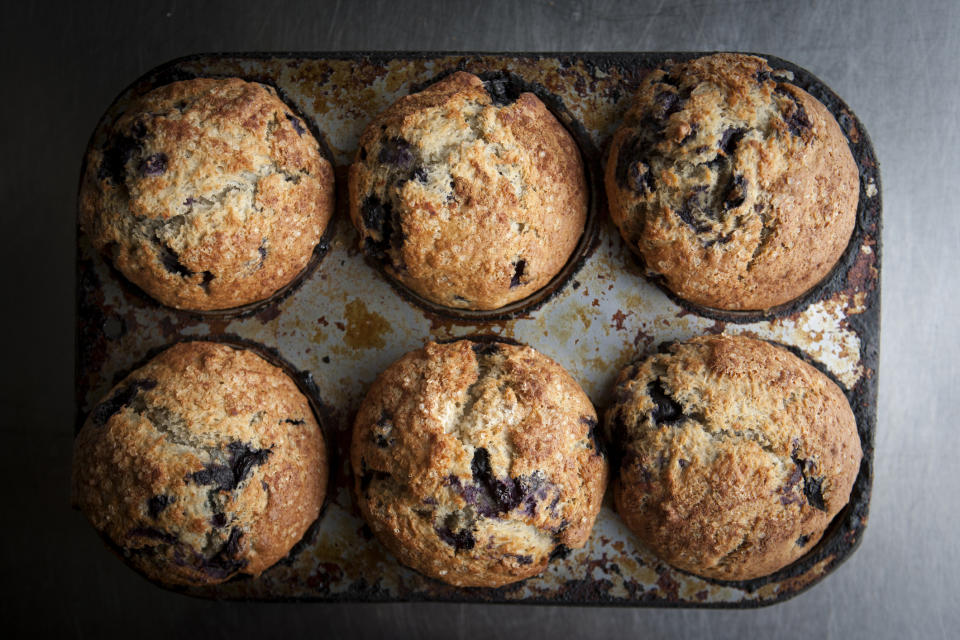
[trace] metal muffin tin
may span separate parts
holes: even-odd
[[[666,293],[632,256],[608,218],[601,183],[603,152],[645,73],[666,61],[689,59],[704,53],[461,54],[439,53],[272,53],[199,55],[175,60],[144,75],[116,98],[94,133],[91,144],[102,141],[102,129],[133,97],[172,80],[202,76],[236,76],[268,83],[319,133],[337,170],[337,211],[326,241],[299,282],[263,303],[220,313],[189,313],[161,306],[123,278],[78,233],[77,342],[76,382],[77,426],[114,383],[163,347],[180,340],[204,338],[252,344],[289,370],[309,396],[322,422],[331,456],[331,483],[324,513],[289,557],[257,578],[239,578],[218,586],[186,589],[192,595],[223,599],[327,601],[442,601],[748,608],[785,600],[821,580],[856,550],[866,525],[873,469],[879,343],[881,206],[878,168],[870,140],[856,116],[829,88],[801,67],[767,55],[768,63],[825,104],[843,128],[860,171],[860,199],[854,236],[837,267],[822,283],[793,303],[766,313],[728,313],[693,307]],[[352,501],[348,450],[352,420],[365,391],[379,372],[404,353],[432,341],[485,334],[529,344],[562,364],[580,382],[602,415],[617,371],[661,342],[720,332],[751,335],[785,344],[830,375],[843,387],[856,415],[864,456],[849,504],[833,521],[820,543],[794,564],[766,578],[726,583],[702,578],[666,566],[632,536],[614,512],[609,492],[587,546],[553,562],[542,575],[499,589],[449,587],[403,566],[373,538]],[[576,138],[587,166],[592,190],[588,228],[573,258],[546,291],[494,313],[473,314],[430,307],[394,286],[358,251],[358,240],[346,214],[345,176],[360,134],[369,121],[397,98],[454,69],[509,74],[540,95]]]

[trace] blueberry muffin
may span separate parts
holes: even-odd
[[[354,425],[351,454],[356,496],[362,514],[380,541],[405,564],[430,576],[458,586],[499,586],[539,574],[551,558],[586,543],[601,504],[607,478],[607,465],[595,442],[596,414],[586,394],[561,366],[529,347],[464,340],[447,344],[431,343],[402,357],[378,377],[361,405]]]
[[[608,410],[604,425],[613,449],[622,460],[614,487],[615,506],[628,527],[657,555],[672,566],[706,577],[727,580],[749,579],[767,575],[793,562],[815,545],[832,519],[846,504],[860,465],[861,449],[853,413],[841,389],[822,373],[784,349],[759,340],[730,336],[708,336],[673,345],[626,369],[618,377],[614,403]]]
[[[90,240],[127,278],[163,304],[182,309],[211,310],[237,307],[265,299],[295,279],[306,267],[330,219],[334,203],[334,172],[305,124],[277,96],[274,88],[236,78],[214,79],[201,78],[164,85],[133,100],[116,120],[107,124],[87,155],[80,193],[80,223]]]
[[[129,564],[154,581],[170,585],[202,585],[219,583],[240,574],[257,575],[285,556],[319,515],[325,494],[328,469],[323,437],[307,399],[288,376],[251,351],[215,343],[191,342],[174,345],[125,378],[92,410],[75,442],[72,484],[75,503],[105,539]]]
[[[373,121],[361,136],[358,152],[349,172],[350,213],[366,253],[381,265],[387,274],[420,296],[436,304],[461,309],[492,310],[528,296],[547,284],[563,268],[583,233],[587,209],[587,189],[581,157],[573,138],[534,94],[513,92],[513,85],[504,77],[485,82],[467,72],[457,72],[418,93],[401,98]]]
[[[841,129],[827,109],[808,93],[776,76],[762,58],[736,54],[717,54],[655,70],[643,81],[621,126],[612,139],[605,176],[611,215],[626,242],[676,295],[696,304],[726,310],[766,310],[799,297],[827,275],[842,254],[854,229],[859,191],[858,170]]]

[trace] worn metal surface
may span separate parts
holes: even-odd
[[[791,71],[795,82],[826,103],[846,132],[861,172],[861,189],[857,228],[842,261],[828,279],[796,303],[768,314],[726,314],[680,305],[644,276],[607,217],[594,179],[594,223],[565,281],[556,283],[552,295],[504,317],[481,319],[436,313],[399,294],[356,250],[356,235],[347,220],[342,177],[365,123],[400,95],[450,69],[512,72],[534,86],[557,111],[563,106],[594,178],[600,174],[600,153],[626,108],[630,93],[648,69],[668,58],[686,58],[694,54],[453,55],[448,54],[339,54],[205,55],[178,60],[144,76],[125,91],[104,118],[109,118],[132,95],[173,79],[205,75],[234,75],[269,82],[322,134],[338,169],[338,211],[325,257],[284,295],[251,308],[228,313],[197,315],[161,307],[123,279],[79,235],[77,400],[79,421],[112,384],[151,353],[176,340],[208,336],[254,342],[287,363],[317,403],[332,453],[333,478],[325,513],[296,554],[258,577],[188,592],[218,598],[333,600],[425,600],[533,602],[659,606],[760,606],[792,596],[822,578],[857,548],[866,523],[872,477],[879,337],[880,187],[872,147],[858,120],[830,90],[800,68],[771,58],[771,66]],[[612,511],[608,497],[587,547],[551,564],[545,574],[502,589],[459,589],[428,579],[402,566],[373,539],[352,505],[347,457],[350,423],[362,395],[377,373],[402,354],[432,339],[489,333],[529,344],[566,366],[601,410],[618,369],[659,342],[721,331],[759,336],[793,347],[843,384],[856,414],[865,457],[847,509],[838,516],[821,542],[802,559],[771,577],[739,583],[720,583],[670,569],[637,543]]]

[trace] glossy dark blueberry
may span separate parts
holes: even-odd
[[[563,544],[557,544],[551,552],[549,556],[549,562],[559,558],[560,559],[565,558],[569,555],[570,551],[569,547]]]
[[[378,161],[385,164],[392,165],[404,170],[412,168],[415,159],[411,146],[408,141],[401,137],[393,137],[383,141],[378,157]]]
[[[237,559],[241,549],[240,542],[243,536],[243,532],[238,527],[234,527],[231,531],[228,538],[215,555],[208,559],[202,561],[200,568],[208,575],[220,579],[227,577],[246,566],[247,561]]]
[[[660,380],[658,379],[648,384],[647,391],[651,399],[656,404],[651,415],[656,425],[669,425],[681,422],[684,418],[681,405],[667,394]]]
[[[361,208],[361,213],[368,235],[365,239],[364,248],[367,253],[376,259],[382,261],[388,259],[387,251],[391,248],[399,249],[402,244],[404,237],[398,221],[389,202],[383,202],[374,194],[365,199]],[[375,236],[379,236],[379,240]]]
[[[792,93],[783,87],[778,85],[774,92],[790,99],[794,106],[789,114],[781,114],[785,123],[792,135],[800,137],[804,131],[809,129],[812,125],[803,106]]]
[[[738,174],[732,176],[726,190],[723,203],[724,210],[734,209],[743,204],[747,196],[747,191],[748,183],[744,176]]]
[[[152,177],[160,176],[166,172],[168,163],[168,159],[165,153],[160,152],[149,156],[143,159],[140,163],[138,168],[140,173],[145,176]]]
[[[811,459],[804,460],[799,457],[799,443],[795,441],[791,458],[795,465],[795,470],[787,484],[791,486],[799,482],[801,476],[803,480],[803,493],[809,505],[821,511],[826,511],[826,505],[822,493],[822,486],[825,476],[815,476],[817,468],[816,462]]]
[[[804,493],[810,506],[822,511],[826,511],[826,505],[822,493],[822,484],[825,477],[808,477],[804,477]]]
[[[457,551],[473,549],[476,542],[473,533],[470,529],[464,529],[457,531],[453,531],[447,526],[440,526],[435,528],[436,533],[444,542],[453,547]]]
[[[219,528],[224,527],[227,523],[227,519],[225,513],[217,513],[212,516],[210,521],[213,526]]]
[[[165,244],[158,242],[158,251],[162,265],[170,273],[184,277],[192,276],[194,272],[180,262],[178,254]]]
[[[723,131],[718,147],[718,151],[722,152],[724,156],[728,158],[732,156],[737,147],[747,132],[746,128],[730,128]]]
[[[148,512],[151,518],[156,519],[159,514],[170,504],[176,501],[176,497],[160,494],[148,498],[147,505]]]
[[[141,391],[147,391],[157,387],[157,382],[151,379],[133,380],[126,386],[119,389],[111,396],[106,400],[97,405],[91,412],[93,425],[102,426],[106,424],[111,417],[134,400]]]
[[[656,94],[654,100],[653,117],[659,120],[666,120],[671,115],[681,109],[685,100],[680,94],[670,91],[664,91]]]
[[[526,260],[520,258],[514,265],[514,273],[510,282],[510,288],[515,288],[521,284],[521,278],[523,277],[526,266]]]
[[[493,104],[500,107],[509,105],[515,102],[519,97],[521,93],[520,87],[507,76],[501,75],[484,81],[483,85],[485,90],[490,97]]]
[[[486,356],[493,355],[499,352],[500,348],[499,343],[492,341],[476,341],[471,344],[471,348],[477,356]]]
[[[298,136],[302,136],[306,131],[303,125],[299,119],[291,114],[286,114],[286,117],[291,124],[298,135]]]
[[[802,547],[806,546],[810,539],[810,535],[803,535],[799,537],[798,537],[796,541],[796,545]]]
[[[473,479],[477,486],[476,507],[479,514],[489,517],[493,517],[508,512],[518,506],[523,500],[523,492],[517,481],[508,477],[504,482],[495,477],[491,467],[489,452],[483,447],[476,449],[471,464]]]
[[[232,491],[247,478],[254,467],[264,464],[273,451],[269,449],[254,450],[248,445],[234,440],[227,447],[227,456],[228,464],[212,463],[205,465],[204,469],[188,474],[187,479],[199,485],[212,485],[215,490]]]
[[[698,233],[702,233],[710,230],[711,228],[709,224],[698,219],[694,216],[693,212],[689,206],[690,202],[688,199],[687,206],[681,207],[676,213],[680,219]]]
[[[533,563],[533,558],[529,555],[524,555],[508,554],[516,560],[518,564],[523,565],[529,565]]]

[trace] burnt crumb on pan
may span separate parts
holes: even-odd
[[[549,561],[566,558],[569,554],[571,550],[563,543],[556,545],[549,555]]]
[[[471,343],[471,348],[477,357],[495,355],[500,351],[500,347],[498,343],[493,341],[488,341],[480,342],[479,341]]]
[[[521,279],[523,277],[526,266],[526,260],[521,259],[514,263],[514,272],[510,282],[510,288],[514,288],[522,284]]]
[[[176,497],[163,494],[157,494],[148,499],[147,504],[148,515],[155,520],[161,512],[169,505],[176,501]]]
[[[494,105],[500,107],[507,106],[516,102],[522,92],[521,89],[515,81],[506,74],[502,73],[498,74],[490,74],[484,76],[483,86]]]
[[[213,485],[217,490],[232,491],[243,482],[254,468],[263,464],[272,453],[272,449],[254,449],[248,444],[235,441],[228,444],[226,457],[220,454],[219,458],[227,457],[227,464],[214,462],[204,465],[204,469],[188,474],[187,479],[199,485]]]
[[[658,379],[648,384],[647,389],[648,394],[655,405],[651,413],[651,417],[656,425],[669,425],[676,424],[683,421],[684,417],[681,405],[668,395],[663,386],[661,381]]]
[[[97,405],[91,413],[93,425],[102,426],[106,424],[112,416],[128,405],[143,391],[149,391],[157,386],[157,381],[152,379],[133,380],[127,385],[118,390],[106,400]]]
[[[298,118],[293,115],[289,113],[285,115],[287,119],[291,124],[298,135],[302,137],[306,131],[302,123]]]

